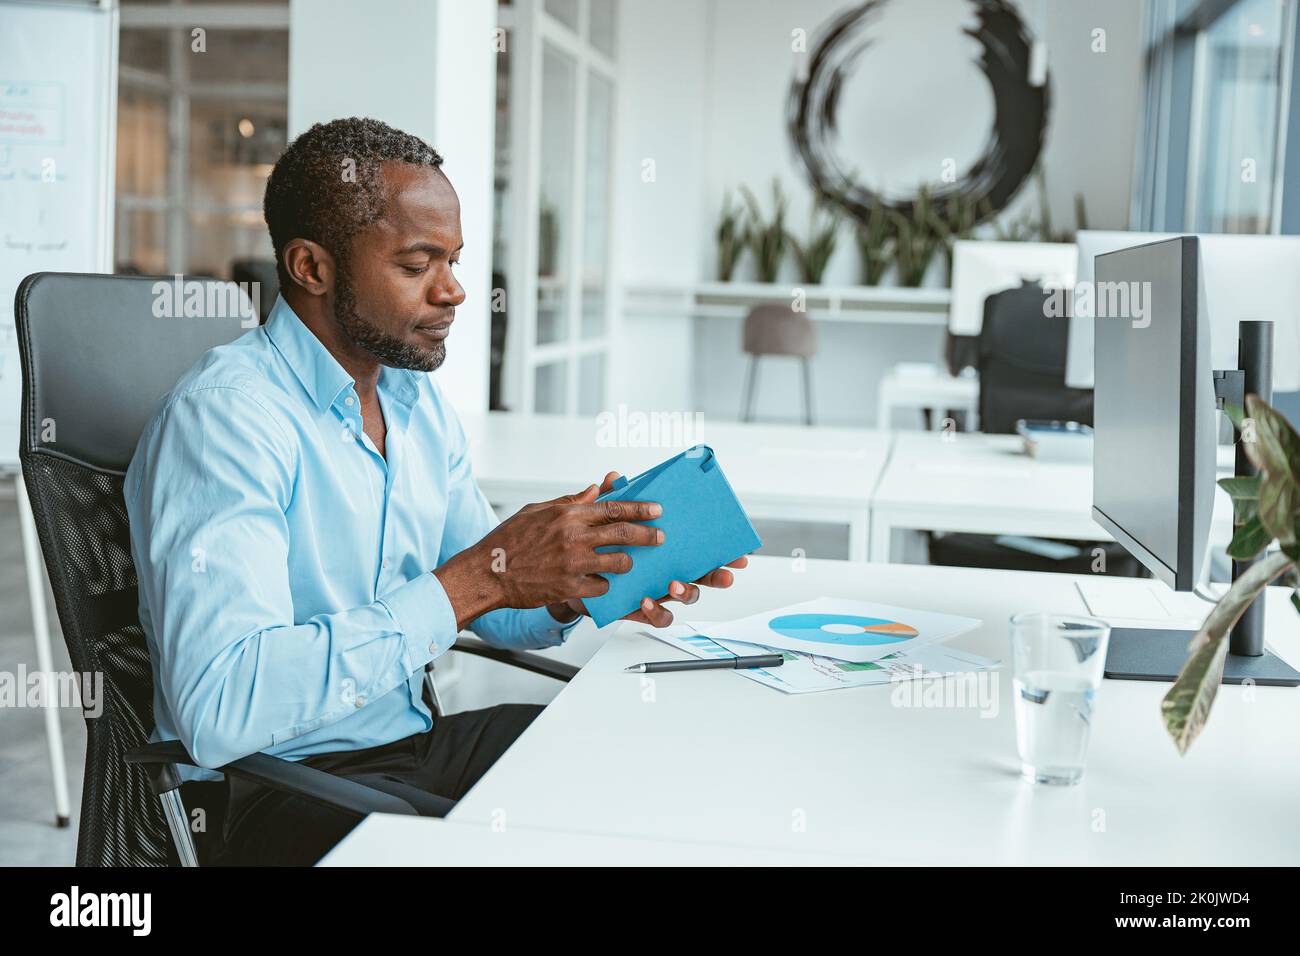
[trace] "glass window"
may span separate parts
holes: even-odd
[[[612,59],[615,55],[615,21],[617,5],[616,0],[590,0],[589,27],[590,40],[593,47]]]
[[[273,259],[261,212],[265,181],[287,141],[288,34],[284,29],[207,28],[202,50],[195,50],[188,27],[131,26],[121,29],[117,145],[117,263],[120,270],[158,273],[187,272],[229,279],[235,259]]]
[[[596,415],[605,409],[605,377],[606,357],[603,352],[594,352],[583,355],[579,360],[578,377],[578,415]]]
[[[121,90],[118,102],[117,129],[116,193],[120,196],[149,197],[166,197],[168,182],[168,96],[130,88]]]
[[[581,331],[583,338],[596,337],[604,333],[607,293],[608,230],[611,164],[613,103],[613,86],[608,80],[593,71],[589,73],[588,85],[586,161],[584,173],[584,248]]]
[[[573,145],[575,137],[576,68],[573,59],[548,45],[544,46],[542,75],[541,170],[538,221],[538,303],[536,323],[536,343],[543,344],[567,339],[569,301],[569,223],[574,175]]]
[[[576,31],[578,27],[578,0],[546,0],[545,5],[546,12],[572,30]]]
[[[119,202],[116,218],[116,231],[114,249],[115,271],[121,274],[163,275],[167,273],[166,224],[164,212],[139,209],[124,209]]]
[[[535,370],[534,393],[534,411],[541,413],[561,414],[565,412],[567,403],[567,360],[560,360],[538,366]]]
[[[1286,0],[1242,0],[1204,30],[1198,67],[1203,92],[1198,127],[1197,171],[1194,184],[1196,232],[1263,233],[1270,231],[1273,205],[1281,96]]]

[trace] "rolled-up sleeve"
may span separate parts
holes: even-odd
[[[206,386],[174,397],[146,434],[137,453],[154,466],[134,472],[126,493],[142,606],[149,608],[156,676],[183,743],[199,766],[214,768],[337,721],[393,689],[454,643],[457,630],[454,610],[438,578],[429,572],[399,585],[370,603],[296,622],[289,578],[289,537],[286,512],[294,489],[296,444],[251,393],[236,387]]]

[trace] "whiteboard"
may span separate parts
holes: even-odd
[[[35,3],[0,0],[0,470],[16,470],[18,461],[21,379],[13,310],[15,291],[24,276],[39,271],[111,272],[118,17],[116,3],[78,2]]]

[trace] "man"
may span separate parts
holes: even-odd
[[[627,554],[594,550],[603,545],[657,545],[663,533],[643,522],[662,513],[654,502],[595,503],[599,488],[532,505],[500,524],[473,480],[464,432],[434,380],[464,290],[453,274],[462,250],[458,200],[435,151],[418,139],[374,120],[353,118],[315,126],[289,146],[269,177],[263,206],[279,270],[281,296],[264,326],[206,354],[175,386],[142,436],[125,480],[133,553],[140,580],[140,611],[155,674],[155,739],[181,739],[200,767],[213,768],[262,750],[397,794],[425,815],[443,815],[525,728],[540,708],[509,705],[449,717],[432,715],[422,698],[422,670],[452,646],[461,627],[502,648],[538,648],[559,644],[585,611],[582,599],[605,593],[608,575],[630,570]],[[205,850],[226,862],[313,863],[356,824],[357,817],[234,779],[202,796],[226,825]],[[732,573],[721,568],[695,583],[673,582],[668,596],[645,600],[632,619],[662,627],[673,619],[664,602],[697,600],[699,584],[727,587]]]

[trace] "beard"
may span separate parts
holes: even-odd
[[[357,306],[355,290],[344,267],[340,266],[336,282],[336,297],[335,318],[345,337],[355,345],[375,356],[383,364],[389,367],[427,372],[436,371],[443,363],[446,356],[445,341],[438,341],[428,348],[410,344],[389,333],[361,315]]]

